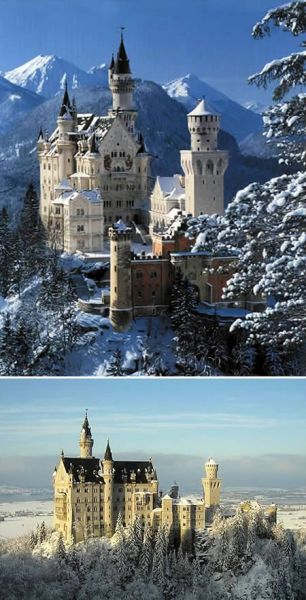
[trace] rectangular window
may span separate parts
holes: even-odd
[[[84,232],[84,225],[77,225],[77,232]]]

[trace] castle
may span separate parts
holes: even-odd
[[[142,134],[136,130],[137,111],[133,99],[134,82],[122,34],[116,58],[112,57],[108,72],[109,87],[112,93],[112,105],[107,116],[97,116],[91,113],[79,114],[74,100],[70,101],[66,84],[55,130],[48,140],[40,130],[37,146],[40,169],[40,214],[48,234],[50,243],[67,252],[93,253],[96,260],[103,250],[108,235],[110,243],[110,293],[97,303],[79,303],[82,310],[103,312],[109,308],[112,325],[118,332],[127,329],[135,317],[161,314],[168,310],[173,280],[178,269],[198,291],[199,301],[214,307],[224,306],[222,299],[223,289],[235,270],[235,257],[216,257],[205,252],[192,253],[192,245],[179,225],[183,217],[204,214],[222,214],[224,210],[224,176],[228,163],[228,153],[218,149],[217,141],[220,128],[220,116],[209,110],[203,98],[187,116],[191,145],[190,150],[181,150],[181,163],[183,175],[176,174],[171,177],[157,177],[154,186],[150,168],[152,156],[146,149]],[[261,298],[243,298],[243,310],[261,310],[265,307]],[[133,253],[133,244],[137,235],[143,242],[152,244],[152,252]],[[103,305],[106,299],[110,306]]]
[[[157,475],[151,459],[144,461],[115,461],[108,440],[103,459],[95,458],[92,453],[94,441],[86,412],[79,439],[80,454],[77,458],[66,457],[63,452],[53,475],[54,497],[54,528],[61,533],[67,542],[79,542],[91,537],[113,537],[119,512],[125,526],[132,524],[138,515],[144,527],[147,522],[155,530],[162,524],[167,525],[174,544],[181,544],[186,548],[191,546],[196,530],[201,530],[209,525],[220,502],[221,482],[218,476],[218,464],[211,458],[205,464],[205,475],[202,479],[202,499],[179,498],[178,485],[173,486],[168,494],[160,493]]]
[[[181,165],[185,176],[178,176],[157,178],[152,195],[153,181],[150,168],[152,156],[146,149],[142,134],[136,130],[137,111],[133,101],[134,82],[122,34],[116,58],[112,57],[108,72],[108,81],[112,96],[112,106],[106,116],[98,116],[90,113],[78,114],[75,101],[70,99],[66,84],[55,130],[48,139],[40,129],[37,145],[38,157],[40,165],[40,214],[51,241],[59,248],[71,253],[76,251],[101,252],[103,248],[104,235],[112,224],[120,219],[133,228],[138,224],[150,224],[150,231],[159,230],[170,222],[179,209],[195,217],[202,213],[224,213],[223,181],[228,162],[228,153],[217,149],[217,138],[220,127],[220,117],[208,110],[204,100],[200,101],[195,109],[188,114],[188,126],[191,138],[191,149],[181,151]]]

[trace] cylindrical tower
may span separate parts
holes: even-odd
[[[202,99],[195,108],[187,115],[189,132],[191,137],[191,150],[181,150],[181,164],[185,177],[185,209],[187,213],[197,217],[201,214],[224,214],[224,176],[228,163],[228,151],[218,150],[218,135],[220,128],[220,116],[209,110]]]
[[[114,487],[113,483],[114,475],[114,466],[112,454],[110,447],[109,440],[108,440],[104,456],[102,463],[104,486],[104,524],[105,526],[104,533],[106,537],[111,537],[114,533],[115,528],[113,507],[114,501],[113,495]]]
[[[94,442],[91,432],[91,428],[90,428],[87,415],[87,410],[86,412],[84,420],[80,434],[80,439],[79,443],[80,449],[80,458],[92,458],[92,450]]]
[[[127,330],[132,320],[132,288],[131,265],[131,235],[132,231],[120,220],[109,229],[110,249],[110,260],[111,264],[110,275],[110,320],[115,330],[122,331]]]
[[[215,462],[213,458],[209,458],[209,459],[205,464],[205,469],[206,477],[202,479],[202,483],[204,495],[204,502],[206,508],[214,507],[218,507],[220,503],[221,481],[218,477],[218,471],[219,465]]]
[[[113,111],[131,111],[135,110],[133,100],[134,84],[127,54],[125,48],[122,33],[121,35],[121,39],[117,55],[116,61],[112,60],[110,65],[108,74],[109,86],[111,90],[113,99]]]
[[[205,100],[203,98],[192,112],[188,113],[188,127],[191,138],[191,150],[196,151],[213,151],[217,150],[217,140],[220,127],[220,116],[208,110],[205,104]]]

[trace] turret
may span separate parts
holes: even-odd
[[[133,94],[135,85],[133,80],[128,57],[125,48],[123,37],[123,33],[121,31],[121,38],[116,60],[112,59],[109,68],[108,74],[109,82],[109,86],[111,90],[113,99],[112,108],[109,113],[113,115],[118,113],[121,119],[122,118],[126,126],[131,133],[135,133],[135,123],[137,112],[135,109],[133,98]]]
[[[80,458],[88,458],[92,457],[92,450],[94,442],[91,432],[91,428],[90,428],[87,415],[87,410],[85,416],[80,435],[80,440],[79,444],[80,448]]]
[[[43,152],[44,152],[44,148],[45,142],[44,136],[42,128],[40,128],[37,140],[37,149],[38,153]]]
[[[191,150],[181,150],[181,164],[185,177],[185,209],[187,213],[197,217],[201,214],[224,214],[224,174],[228,165],[228,152],[218,150],[218,135],[220,128],[220,116],[209,109],[203,98],[195,108],[187,115],[188,127],[191,138]]]
[[[218,477],[218,470],[219,466],[212,457],[205,464],[205,472],[206,476],[202,480],[203,489],[204,493],[204,499],[205,507],[208,508],[214,507],[214,508],[218,507],[220,503],[221,481]]]
[[[188,128],[191,138],[191,150],[198,151],[213,151],[217,150],[217,141],[220,128],[220,116],[217,114],[210,111],[207,107],[204,99],[202,99],[195,108],[194,110],[187,114]]]
[[[75,102],[72,106],[68,92],[67,81],[66,79],[63,98],[59,113],[57,120],[58,132],[57,149],[59,156],[59,166],[58,171],[59,181],[70,177],[74,168],[74,155],[76,151],[76,146],[75,141],[71,138],[69,134],[75,131],[76,125],[76,107]]]
[[[132,286],[131,263],[131,238],[132,230],[124,224],[121,219],[109,229],[111,274],[110,272],[110,320],[115,330],[122,331],[127,329],[131,323],[132,319]]]
[[[104,485],[104,513],[105,533],[106,537],[110,537],[113,535],[115,526],[114,519],[113,505],[114,501],[113,497],[114,489],[114,464],[111,450],[110,445],[108,439],[104,457],[102,464],[103,475]]]

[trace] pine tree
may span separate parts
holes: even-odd
[[[43,520],[39,528],[39,542],[41,543],[45,541],[47,537],[47,533],[45,523]],[[61,537],[60,535],[58,544],[60,548],[63,542],[64,544],[63,540],[62,535]]]
[[[122,353],[120,349],[116,349],[113,354],[112,358],[106,370],[107,376],[112,376],[114,377],[123,376],[124,372],[123,373],[122,362]]]
[[[1,375],[5,375],[7,376],[15,374],[15,361],[16,359],[14,350],[15,346],[15,332],[12,326],[11,318],[8,312],[5,312],[3,318],[3,323],[2,328],[0,331],[0,363]]]
[[[9,219],[7,211],[5,207],[3,207],[0,214],[0,295],[6,297],[8,293],[10,285],[11,255],[11,237],[12,237],[9,225]]]
[[[39,200],[33,184],[31,182],[25,195],[23,207],[21,211],[18,230],[22,245],[25,267],[25,272],[28,277],[38,273],[42,273],[45,269],[46,249],[46,238],[45,231],[40,218],[39,211]]]
[[[33,530],[30,535],[30,547],[32,551],[36,546],[38,542],[38,537],[37,535]]]
[[[167,560],[168,541],[167,532],[164,526],[160,526],[157,532],[155,545],[153,557],[152,572],[152,582],[157,586],[159,590],[164,591],[166,587],[168,578],[168,558]]]
[[[305,127],[306,119],[306,94],[301,91],[293,95],[295,89],[303,88],[306,83],[306,72],[305,68],[306,58],[306,51],[301,51],[271,62],[258,73],[250,77],[250,82],[266,89],[269,83],[277,81],[278,83],[274,90],[273,99],[276,104],[264,112],[265,134],[269,140],[278,140],[277,145],[283,161],[287,162],[296,160],[305,162],[306,156],[305,145],[306,131]],[[273,26],[280,28],[296,37],[306,32],[306,0],[298,0],[271,10],[266,14],[260,22],[256,24],[253,30],[253,37],[258,40],[270,34]],[[306,43],[304,40],[301,45],[306,47]]]
[[[153,542],[154,538],[152,529],[150,525],[146,524],[144,531],[144,534],[142,546],[140,553],[139,562],[139,567],[143,577],[146,581],[148,579],[150,572],[151,574],[153,555]]]
[[[55,555],[55,557],[59,563],[63,562],[66,563],[67,559],[67,555],[64,541],[62,533],[60,533],[58,539],[54,555]]]

